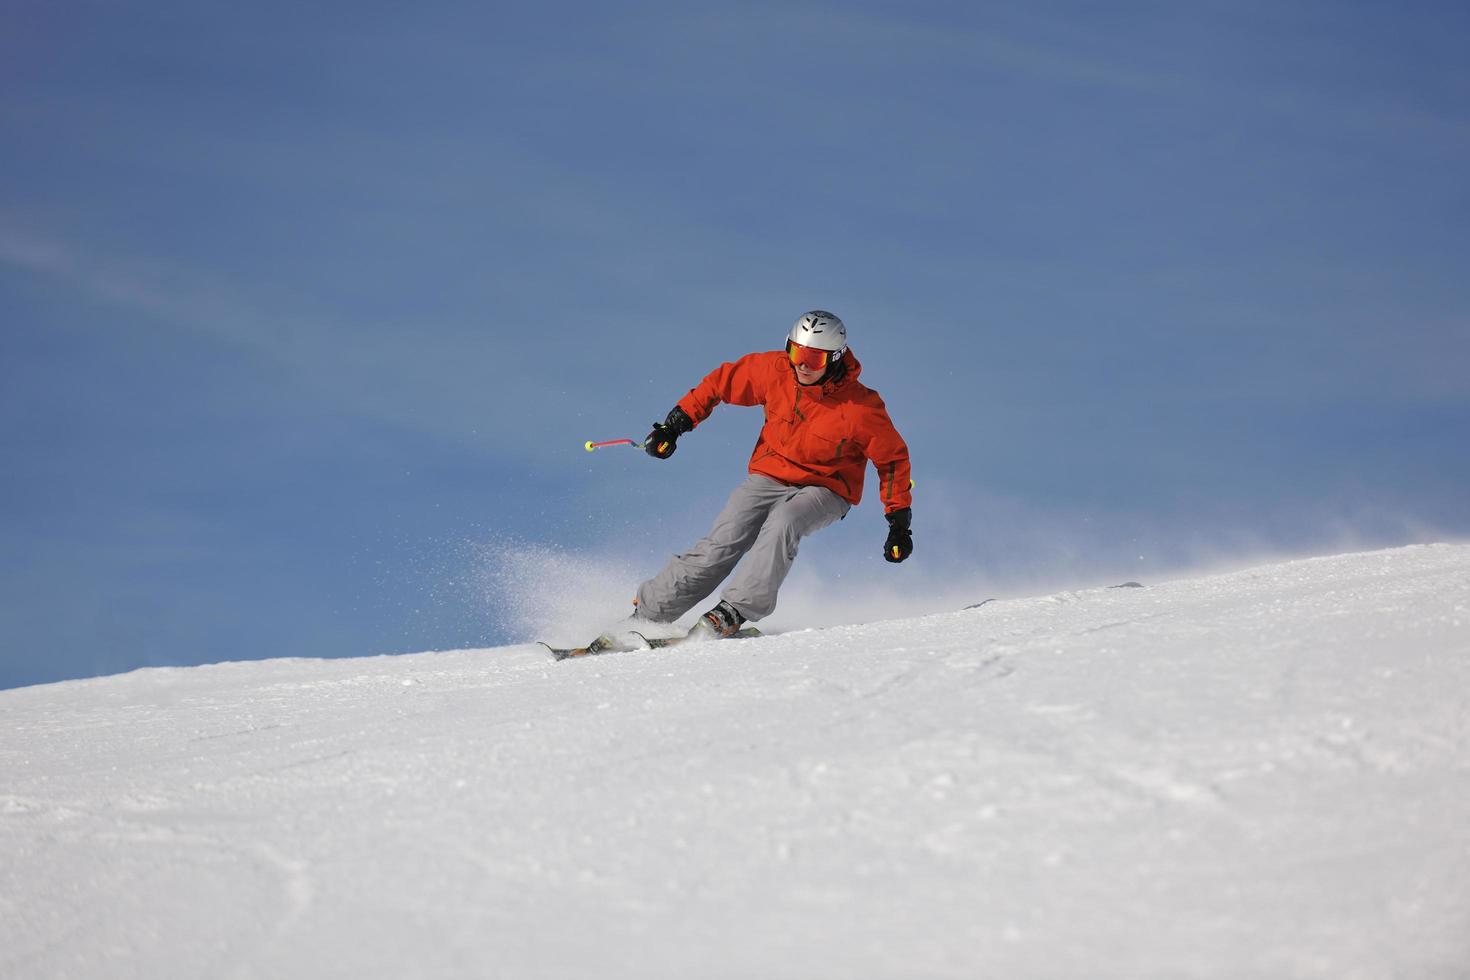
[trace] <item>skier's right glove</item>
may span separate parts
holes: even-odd
[[[911,516],[911,508],[902,508],[885,515],[890,528],[884,547],[884,558],[891,563],[900,563],[911,555],[913,548],[912,535],[910,530]]]
[[[645,440],[643,445],[648,455],[661,459],[668,459],[676,450],[676,444],[678,437],[694,428],[694,423],[684,411],[676,405],[668,414],[663,423],[653,422],[653,429]]]

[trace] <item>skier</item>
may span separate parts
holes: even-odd
[[[882,551],[887,562],[902,562],[912,554],[909,452],[877,393],[859,382],[861,366],[848,346],[845,324],[831,312],[815,310],[803,314],[791,328],[784,350],[752,353],[714,370],[676,404],[662,423],[656,423],[643,444],[647,454],[666,460],[675,452],[678,438],[703,422],[719,403],[764,407],[765,422],[750,460],[748,477],[732,494],[708,535],[638,587],[634,618],[659,623],[672,623],[710,593],[735,569],[717,604],[698,620],[690,636],[730,637],[747,622],[767,617],[776,607],[777,593],[791,567],[801,539],[841,519],[861,500],[867,461],[876,465],[889,532]]]

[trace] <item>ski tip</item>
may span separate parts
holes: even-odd
[[[554,647],[543,641],[536,641],[539,645],[545,648],[551,655],[554,661],[558,661],[587,655],[592,652],[589,647],[563,648]]]

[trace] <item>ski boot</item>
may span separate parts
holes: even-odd
[[[688,639],[721,639],[733,637],[739,633],[744,622],[743,616],[726,602],[722,600],[718,604],[702,615],[689,632]]]

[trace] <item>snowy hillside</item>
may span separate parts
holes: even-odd
[[[554,664],[534,646],[337,661],[274,661],[164,670],[0,692],[0,977],[1004,978],[1189,977],[1449,978],[1470,976],[1470,545],[1435,545],[1285,563],[1207,578],[995,602],[946,615]]]

